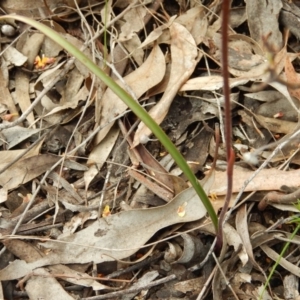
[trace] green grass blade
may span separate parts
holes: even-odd
[[[0,20],[14,19],[30,25],[34,27],[53,40],[86,66],[89,70],[103,81],[147,126],[159,140],[165,148],[170,154],[181,169],[194,188],[204,205],[217,231],[218,225],[218,219],[213,207],[205,192],[201,186],[185,160],[175,146],[161,128],[137,102],[123,89],[113,80],[108,76],[92,61],[87,57],[78,49],[68,42],[53,30],[47,26],[31,19],[26,17],[15,15],[0,16]]]

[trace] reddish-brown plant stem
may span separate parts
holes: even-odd
[[[232,192],[232,187],[233,167],[235,159],[234,150],[233,152],[231,139],[232,137],[232,122],[231,118],[230,97],[229,79],[228,62],[228,26],[229,22],[230,0],[223,0],[222,11],[222,28],[221,32],[222,36],[222,64],[223,86],[223,90],[225,101],[225,142],[226,146],[227,166],[227,191],[224,205],[220,214],[219,219],[217,236],[216,249],[215,247],[216,252],[220,252],[223,242],[223,226],[225,215],[228,209],[231,196]]]

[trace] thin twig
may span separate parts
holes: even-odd
[[[82,300],[95,300],[108,299],[118,297],[120,297],[124,295],[133,293],[137,293],[143,290],[147,290],[153,287],[163,284],[172,280],[176,279],[176,275],[173,274],[166,277],[152,282],[144,285],[145,286],[135,288],[131,288],[124,290],[119,291],[110,293],[105,295],[96,296],[92,297],[82,298]]]

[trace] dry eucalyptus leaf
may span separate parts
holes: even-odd
[[[42,266],[63,263],[84,263],[92,261],[96,264],[102,262],[125,258],[133,254],[142,246],[159,230],[165,227],[179,223],[191,222],[203,218],[206,214],[206,210],[193,188],[189,188],[181,193],[166,205],[156,208],[126,211],[106,217],[94,222],[84,229],[67,237],[58,238],[59,243],[54,240],[42,244],[42,246],[54,250],[46,256],[30,263],[20,260],[16,260],[0,271],[0,280],[10,280],[22,277],[29,273],[33,270]],[[177,211],[179,207],[185,205],[185,214],[180,216]]]
[[[115,128],[112,128],[108,134],[99,144],[95,145],[88,158],[87,164],[89,168],[84,174],[84,178],[86,190],[87,190],[89,185],[94,178],[99,172],[99,171],[102,167],[106,161],[112,150],[114,146],[119,134],[119,130]]]
[[[236,229],[242,241],[243,245],[251,263],[259,270],[262,271],[261,267],[259,265],[256,261],[253,252],[253,247],[251,244],[248,225],[248,218],[247,220],[248,215],[247,211],[247,207],[244,203],[238,210],[236,217]]]
[[[23,153],[24,153],[24,156],[22,156],[23,159],[26,158],[38,155],[40,151],[43,141],[41,141],[37,144],[30,150],[25,153],[26,151],[26,149],[15,150],[1,151],[0,150],[0,154],[2,161],[5,163],[3,164],[8,164],[15,160],[18,157]]]
[[[273,48],[277,50],[281,49],[283,45],[283,41],[281,32],[280,32],[278,24],[279,24],[278,19],[280,11],[282,7],[282,0],[246,0],[246,11],[248,18],[248,24],[251,36],[255,40],[260,44],[263,49],[267,49],[264,39],[268,36],[268,42]]]
[[[146,7],[142,6],[138,6],[131,9],[127,12],[123,18],[126,22],[125,23],[121,28],[121,32],[118,40],[122,42],[130,40],[134,35],[142,29],[144,28],[144,18],[147,13],[147,11]]]
[[[0,175],[0,183],[5,189],[9,190],[17,187],[21,184],[27,183],[29,181],[44,173],[56,163],[60,158],[60,157],[50,155],[46,154],[41,154],[43,155],[38,155],[20,160],[8,169],[1,174]],[[0,169],[1,169],[8,163],[0,163]]]
[[[238,251],[237,255],[238,255],[243,265],[243,266],[247,263],[249,258],[244,245],[240,236],[234,227],[233,227],[227,223],[226,223],[224,227],[224,235],[226,236],[226,240],[228,244],[234,247],[235,251]]]
[[[4,68],[0,69],[0,102],[5,108],[9,110],[10,113],[17,113],[18,111],[15,104],[10,92],[8,88],[8,78],[6,78],[4,74],[6,73]]]
[[[244,94],[244,96],[249,98],[264,102],[272,102],[279,99],[283,97],[283,95],[279,92],[275,90],[266,90],[262,91]]]
[[[183,251],[181,255],[176,262],[177,263],[187,263],[191,262],[197,255],[199,258],[201,251],[202,253],[202,258],[204,258],[205,254],[206,253],[203,253],[205,249],[203,244],[199,238],[189,234],[185,233],[184,232],[181,236],[184,242]]]
[[[262,55],[262,53],[253,53],[253,44],[255,47],[255,42],[249,41],[245,39],[243,40],[240,39],[240,35],[230,36],[230,41],[228,47],[228,63],[230,68],[246,72],[249,71],[265,62],[265,58]],[[215,58],[221,61],[221,48],[215,53]]]
[[[127,87],[133,92],[137,99],[140,97],[152,87],[159,83],[162,80],[165,73],[165,59],[163,54],[159,47],[160,46],[155,46],[150,54],[144,63],[137,69],[128,75],[124,78],[125,86],[123,82],[117,81],[125,90],[128,90]],[[110,121],[118,115],[123,113],[127,109],[127,105],[122,101],[119,98],[111,89],[107,89],[102,98],[102,105],[101,111],[100,126],[106,126],[100,132],[97,138],[99,142],[104,138],[114,123]]]
[[[194,39],[197,45],[199,45],[203,40],[206,34],[208,26],[208,21],[206,15],[206,9],[202,6],[195,6],[179,16],[176,20],[176,22],[184,26],[190,32]]]
[[[2,134],[5,139],[4,142],[7,143],[8,149],[12,148],[28,138],[41,131],[40,129],[25,128],[20,126],[16,126],[2,130]],[[2,144],[2,141],[0,141],[0,144]]]
[[[150,33],[139,47],[142,48],[146,46],[148,46],[158,39],[170,26],[174,21],[176,18],[176,16],[171,16],[168,22],[168,23],[162,25],[156,28]]]
[[[199,90],[214,91],[219,89],[223,87],[223,77],[221,76],[207,76],[203,77],[198,77],[190,79],[180,88],[180,91],[188,91]],[[229,84],[230,88],[245,84],[249,81],[249,79],[243,78],[229,78]]]
[[[133,289],[143,287],[150,283],[160,275],[158,271],[148,271],[136,281],[132,284],[131,288]],[[129,300],[136,299],[136,297],[134,297],[140,293],[138,292],[131,292],[133,293],[126,294],[121,297],[120,300]]]
[[[54,276],[52,276],[46,268],[40,268],[35,270],[35,274],[26,283],[25,289],[28,295],[29,299],[41,299],[50,300],[54,299],[61,300],[75,300],[72,296],[66,292],[62,285],[58,282]]]
[[[300,170],[295,170],[285,171],[274,169],[263,169],[255,178],[251,180],[245,189],[245,191],[275,190],[279,190],[282,185],[293,186],[300,186]],[[239,167],[235,167],[233,175],[233,193],[239,192],[242,188],[246,180],[248,180],[253,173],[254,172]],[[227,178],[226,172],[215,171],[215,180],[210,190],[210,193],[218,195],[225,195],[227,190],[226,178]]]
[[[155,120],[157,124],[161,124],[168,112],[171,104],[176,94],[180,88],[188,79],[194,70],[196,65],[197,49],[195,42],[192,36],[185,27],[175,22],[170,26],[171,42],[171,55],[172,61],[170,78],[166,89],[161,99],[149,112],[150,116]],[[150,136],[151,131],[144,123],[140,123],[134,137],[133,146],[134,147],[138,145],[142,136]]]
[[[16,92],[16,96],[17,102],[24,113],[31,104],[29,93],[30,87],[29,89],[29,84],[30,78],[29,74],[21,70],[17,70],[15,76]],[[44,34],[35,33],[28,38],[21,51],[24,55],[28,57],[27,64],[28,69],[32,70],[34,63],[35,57],[37,56],[44,39]],[[27,116],[27,118],[29,125],[34,124],[35,118],[32,112]]]
[[[24,65],[27,60],[27,57],[20,52],[16,49],[14,47],[10,46],[3,52],[3,56],[6,60],[7,61],[11,63],[12,65],[16,66],[20,66]]]

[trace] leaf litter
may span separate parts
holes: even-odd
[[[285,0],[271,0],[264,4],[260,1],[234,1],[231,10],[229,36],[229,64],[235,152],[237,156],[233,180],[233,192],[227,222],[224,226],[225,244],[217,265],[209,250],[216,234],[203,206],[173,161],[143,123],[139,122],[120,99],[81,64],[75,61],[51,40],[21,24],[0,24],[13,27],[13,32],[5,37],[6,28],[2,30],[0,132],[1,144],[0,185],[1,281],[0,298],[5,299],[104,299],[108,298],[123,299],[228,299],[234,295],[238,299],[258,299],[270,269],[293,230],[291,211],[296,215],[298,211],[294,204],[299,199],[299,85],[299,44],[297,30],[300,15],[298,5]],[[213,132],[216,123],[222,123],[223,98],[220,55],[221,51],[220,18],[222,12],[219,1],[193,2],[144,1],[138,4],[133,1],[108,1],[105,5],[95,1],[76,1],[80,8],[72,1],[48,1],[37,6],[35,1],[29,1],[25,6],[18,1],[7,0],[0,5],[4,11],[41,19],[91,58],[137,100],[162,127],[185,157],[209,196],[216,212],[222,207],[226,190],[226,160],[222,142],[218,152],[216,169],[210,170],[216,147]],[[297,234],[289,247],[289,254],[280,260],[280,273],[275,274],[263,299],[297,299],[299,295],[297,286],[299,251]],[[285,35],[283,29],[291,32]]]

